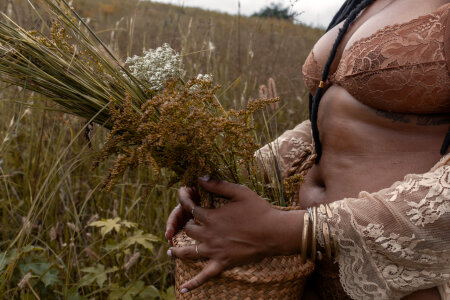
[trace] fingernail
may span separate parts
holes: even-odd
[[[205,175],[199,178],[199,179],[203,181],[208,182],[210,180],[210,176],[209,175]]]
[[[170,249],[167,250],[167,255],[170,257],[172,257],[172,250]]]
[[[188,289],[187,288],[183,288],[181,291],[182,295],[183,294],[188,292]]]

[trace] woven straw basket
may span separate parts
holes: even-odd
[[[236,267],[224,272],[219,276],[210,280],[199,288],[184,294],[180,294],[180,286],[184,283],[191,279],[202,270],[207,263],[207,260],[176,260],[176,272],[175,279],[176,299],[189,300],[217,299],[236,300],[264,299],[265,300],[296,300],[300,299],[307,279],[314,269],[314,265],[310,260],[302,265],[301,255],[293,255],[289,256],[284,256],[268,257],[257,263]],[[187,236],[185,232],[181,231],[174,237],[173,241],[175,247],[180,247],[194,245],[195,241]],[[284,210],[297,208],[279,208]]]

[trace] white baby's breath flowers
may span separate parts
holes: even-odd
[[[147,51],[144,51],[143,56],[136,56],[127,58],[126,62],[132,74],[141,81],[147,84],[149,89],[153,91],[161,90],[164,86],[164,82],[181,76],[184,72],[180,55],[167,44],[164,45],[155,49],[151,49]]]
[[[196,79],[208,82],[213,82],[213,75],[211,74],[198,74],[196,78]],[[201,87],[197,84],[195,84],[191,86],[190,91],[194,92],[198,90]]]
[[[197,79],[209,82],[212,82],[213,80],[213,75],[211,74],[198,74],[197,77]]]

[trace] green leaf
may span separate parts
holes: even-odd
[[[100,264],[96,265],[97,266],[81,269],[81,271],[88,274],[84,275],[80,280],[80,282],[77,286],[81,287],[90,285],[95,281],[100,288],[102,288],[104,283],[107,279],[107,274],[117,271],[118,269],[117,267],[113,267],[105,270],[105,269],[104,265]]]
[[[93,222],[88,226],[99,227],[101,228],[101,233],[103,237],[108,233],[113,230],[114,230],[117,232],[119,232],[121,225],[121,223],[119,223],[121,219],[117,217],[118,218],[113,219],[109,219]]]
[[[111,250],[114,250],[127,248],[136,244],[140,244],[141,245],[145,248],[151,251],[153,251],[153,243],[156,242],[160,242],[159,238],[151,234],[147,233],[143,233],[143,231],[139,230],[133,235],[134,236],[129,237],[115,246],[111,247]]]
[[[44,283],[45,287],[51,286],[56,283],[60,283],[60,279],[59,281],[58,276],[59,271],[55,269],[50,269],[39,279]]]
[[[156,287],[152,285],[149,285],[151,286],[147,286],[141,293],[140,292],[137,299],[142,300],[159,298],[160,296],[160,294]]]
[[[137,228],[137,224],[126,220],[122,220],[121,223],[123,225],[127,228]]]
[[[105,239],[107,240],[103,243],[105,244],[104,249],[108,252],[114,250],[118,244],[118,242],[116,240],[112,239]]]
[[[7,253],[5,252],[0,252],[0,273],[11,261],[11,255],[7,255]]]
[[[161,293],[161,299],[166,300],[176,300],[174,287],[172,286],[165,291],[166,292]]]
[[[5,252],[0,252],[0,271],[2,271],[5,267],[13,262],[14,262],[20,258],[21,254],[26,253],[28,253],[34,251],[43,251],[44,249],[40,247],[37,247],[29,245],[24,248],[19,250],[15,248],[9,251]]]
[[[23,300],[34,300],[35,298],[35,296],[34,295],[30,293],[22,292],[20,296],[20,299]]]
[[[144,286],[145,285],[143,281],[138,281],[134,283],[132,283],[126,287],[116,287],[112,289],[110,294],[109,295],[108,300],[132,300],[143,290]]]
[[[77,292],[79,291],[75,291],[75,292],[70,293],[67,298],[67,300],[87,300],[87,298],[83,296],[82,296]]]
[[[52,264],[44,262],[32,262],[31,257],[27,257],[24,263],[20,263],[19,265],[22,275],[24,275],[31,271],[33,273],[38,276],[40,280],[44,283],[45,287],[51,286],[56,283],[59,283],[58,275],[59,271],[56,269],[52,268]]]
[[[28,253],[34,251],[44,251],[45,249],[41,247],[31,246],[33,245],[29,245],[27,246],[20,251],[23,253]]]

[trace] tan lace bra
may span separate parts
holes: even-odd
[[[345,88],[350,94],[363,103],[377,109],[402,113],[450,113],[450,3],[442,6],[436,11],[401,24],[389,25],[379,30],[370,36],[360,39],[345,50],[336,72],[330,76],[327,85],[337,84]],[[311,52],[306,60],[302,70],[305,82],[310,92],[314,94],[320,80],[322,71]]]

